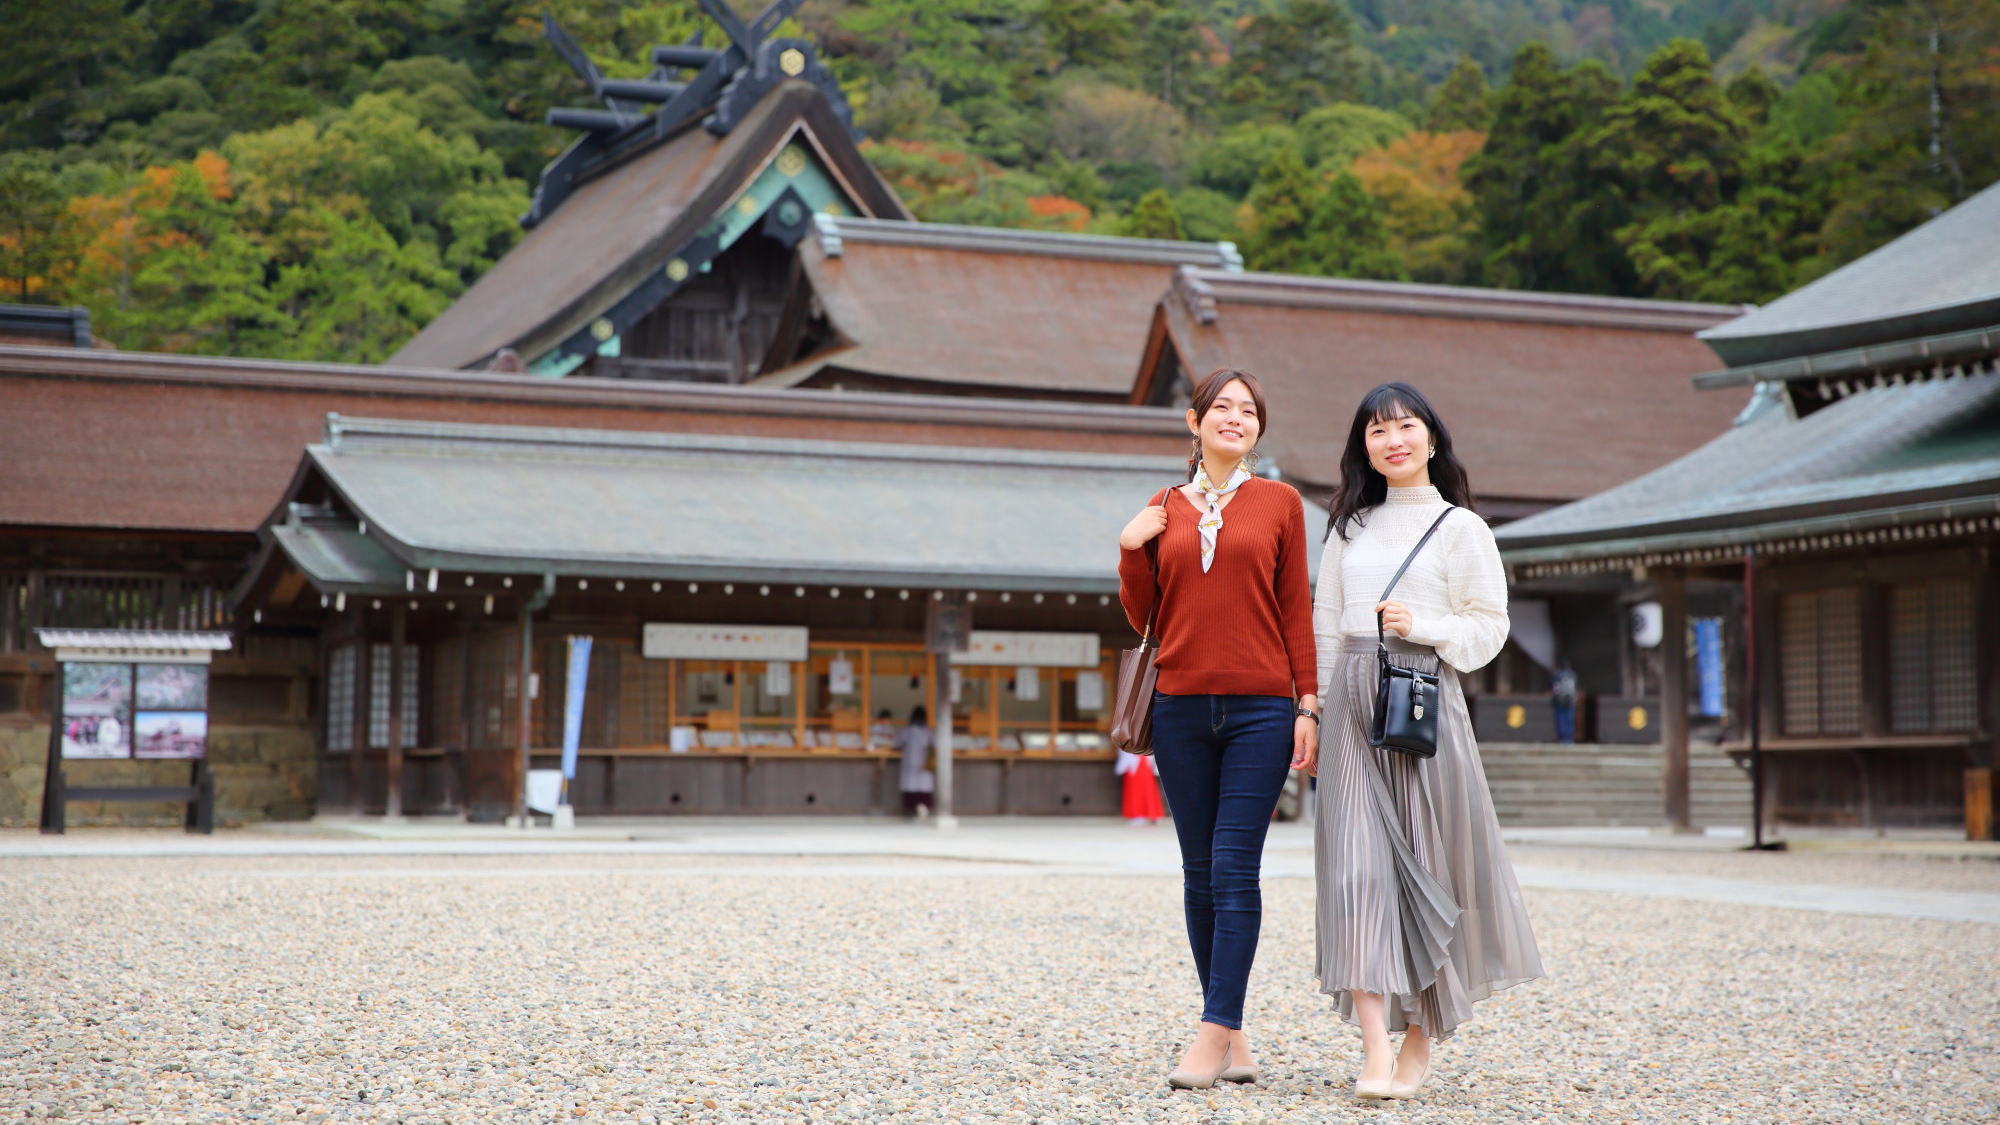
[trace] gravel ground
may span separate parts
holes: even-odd
[[[1360,1048],[1311,981],[1311,881],[1267,881],[1265,935],[1247,1017],[1268,1078],[1261,1086],[1172,1093],[1162,1081],[1199,1012],[1173,877],[978,874],[949,862],[590,857],[0,860],[0,1120],[154,1121],[1247,1122],[1994,1122],[2000,1111],[2000,931],[1992,926],[1792,912],[1615,895],[1528,892],[1550,977],[1494,998],[1439,1054],[1438,1079],[1423,1101],[1364,1107],[1347,1094]]]
[[[1532,844],[1514,844],[1509,847],[1515,862],[1526,865],[1700,876],[1743,880],[1940,891],[2000,892],[2000,862],[1983,858],[1966,859],[1908,855],[1856,855],[1833,852],[1752,853],[1738,850],[1677,852],[1668,850],[1571,848]]]

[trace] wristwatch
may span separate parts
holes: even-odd
[[[1295,711],[1296,716],[1310,718],[1318,725],[1321,721],[1321,716],[1319,713],[1307,708],[1301,707],[1297,707]]]

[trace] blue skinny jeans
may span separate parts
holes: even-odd
[[[1188,938],[1204,996],[1203,1021],[1240,1030],[1249,974],[1259,937],[1261,918],[1260,861],[1272,816],[1288,772],[1293,745],[1294,703],[1287,697],[1231,695],[1168,695],[1155,693],[1153,716],[1155,762],[1179,841],[1184,867],[1184,900]]]

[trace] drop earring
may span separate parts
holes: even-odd
[[[1259,455],[1254,449],[1246,457],[1244,463],[1245,470],[1253,476],[1255,476],[1259,462]]]

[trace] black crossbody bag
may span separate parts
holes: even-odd
[[[1386,748],[1427,759],[1435,756],[1437,750],[1436,727],[1440,696],[1440,675],[1392,665],[1389,660],[1381,613],[1377,612],[1379,684],[1369,739],[1371,747]],[[1410,565],[1453,508],[1448,505],[1407,555],[1378,600],[1385,602]]]

